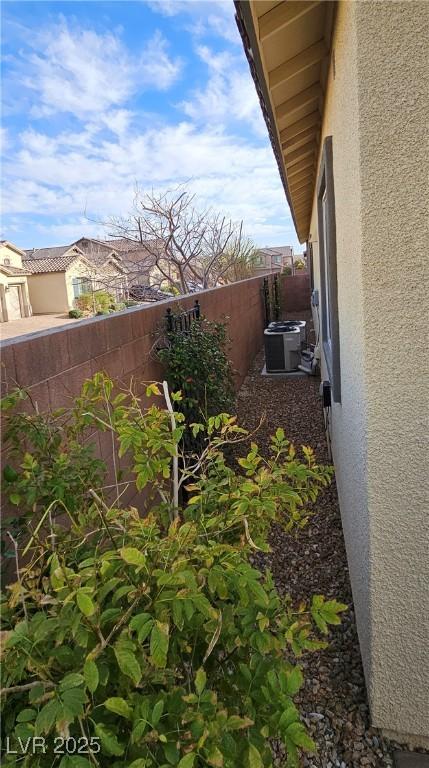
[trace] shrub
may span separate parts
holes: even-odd
[[[71,309],[68,314],[69,318],[76,319],[80,318],[83,316],[83,312],[81,310],[77,309]]]
[[[172,765],[180,768],[273,766],[268,738],[282,738],[291,766],[298,765],[298,751],[315,749],[293,701],[302,683],[302,672],[293,657],[326,645],[316,634],[327,635],[328,624],[338,624],[343,605],[316,595],[309,605],[281,601],[269,572],[261,573],[249,564],[248,554],[259,547],[266,552],[268,527],[273,519],[291,530],[306,524],[305,506],[329,480],[331,469],[317,465],[311,450],[305,447],[300,460],[280,429],[273,435],[269,459],[262,458],[255,443],[239,461],[241,473],[226,466],[223,447],[248,439],[246,431],[237,426],[235,418],[223,413],[191,428],[205,435],[205,450],[198,456],[187,456],[179,473],[176,460],[185,423],[182,415],[153,405],[143,410],[133,393],[113,394],[112,382],[100,374],[87,383],[71,417],[77,429],[99,426],[116,434],[122,456],[128,456],[137,486],[152,502],[144,520],[134,508],[107,507],[100,492],[90,491],[94,502],[82,517],[71,516],[69,529],[57,526],[55,538],[34,534],[27,547],[31,559],[3,605],[5,640],[3,672],[3,723],[13,746],[35,735],[58,736],[94,744],[95,758],[73,755],[53,759],[52,753],[32,755],[30,767],[91,768],[149,768]],[[177,507],[177,487],[194,475],[198,463],[198,477],[186,506]],[[160,395],[157,385],[149,385],[147,395]],[[14,757],[5,755],[5,765],[13,763]]]
[[[282,272],[282,274],[288,276],[292,275],[292,268],[289,266],[285,266]]]
[[[125,302],[125,306],[128,308],[132,307],[137,306],[141,303],[140,302],[133,300],[126,300]]]
[[[30,398],[24,392],[19,390],[1,400],[3,445],[7,448],[8,461],[3,470],[2,493],[10,509],[3,517],[3,523],[21,545],[31,523],[36,525],[47,508],[52,518],[63,514],[66,508],[71,515],[84,514],[92,500],[88,493],[88,488],[100,485],[105,472],[105,464],[94,456],[94,444],[85,440],[86,430],[83,423],[67,417],[63,408],[52,413],[41,414],[36,410],[19,411],[17,405],[24,400],[31,406]],[[15,556],[6,538],[2,537],[2,556],[8,558]]]
[[[298,259],[294,261],[294,266],[295,270],[301,270],[305,269],[305,264],[303,260],[302,259]]]
[[[203,318],[191,323],[190,331],[184,333],[180,331],[168,333],[167,338],[168,347],[159,350],[159,356],[166,369],[166,376],[170,389],[182,391],[182,399],[177,405],[186,418],[188,424],[218,413],[231,411],[234,403],[234,390],[232,368],[227,355],[227,335],[225,323],[209,321]]]
[[[82,312],[87,314],[100,313],[98,312],[106,313],[112,304],[113,300],[113,296],[106,291],[100,291],[96,291],[82,294],[74,300],[76,308]]]

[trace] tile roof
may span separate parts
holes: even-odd
[[[30,260],[41,260],[52,259],[61,257],[73,248],[74,252],[74,258],[78,255],[79,249],[73,246],[69,245],[62,245],[64,246],[51,247],[36,249],[25,250],[26,258],[25,256],[25,261]]]
[[[80,255],[78,252],[52,258],[44,258],[28,259],[23,261],[28,274],[35,274],[53,272],[65,272],[69,267]],[[53,249],[43,249],[46,250],[55,250]]]
[[[0,264],[0,270],[9,276],[13,276],[26,275],[30,274],[30,269],[26,268],[22,268],[11,265]]]

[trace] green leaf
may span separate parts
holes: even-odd
[[[164,753],[167,760],[170,764],[175,766],[179,761],[180,754],[175,742],[167,742],[163,747]]]
[[[209,753],[206,758],[209,765],[213,766],[215,768],[222,768],[224,764],[224,758],[221,751],[215,746],[211,748]]]
[[[203,668],[199,668],[195,676],[195,688],[199,696],[201,695],[204,689],[206,684],[207,678],[206,674]]]
[[[87,658],[85,662],[83,671],[85,683],[91,693],[95,692],[98,686],[99,682],[99,675],[98,668],[95,662],[91,659]]]
[[[141,613],[134,616],[129,625],[132,630],[138,630],[138,639],[139,643],[143,643],[150,633],[153,625],[153,619],[150,613]]]
[[[316,749],[314,741],[310,737],[306,731],[305,726],[300,722],[295,722],[288,727],[286,731],[286,737],[292,741],[295,745],[305,749],[309,751],[315,751]]]
[[[102,723],[95,723],[95,731],[96,735],[100,740],[101,745],[104,751],[111,755],[120,756],[124,754],[124,747],[119,742],[115,734]]]
[[[286,691],[290,696],[294,696],[298,692],[302,685],[304,680],[302,672],[300,666],[295,666],[291,672],[287,676]]]
[[[254,724],[254,721],[247,717],[243,718],[238,716],[233,715],[228,718],[227,724],[227,728],[231,731],[238,730],[250,727]]]
[[[144,566],[146,562],[146,558],[144,554],[140,552],[137,548],[131,547],[126,547],[119,550],[121,557],[127,564],[139,566]]]
[[[14,482],[18,477],[18,473],[8,464],[7,463],[4,467],[3,472],[3,476],[6,482]]]
[[[63,678],[59,685],[59,690],[62,691],[77,687],[83,684],[85,678],[81,674],[77,673],[70,673]]]
[[[17,506],[20,504],[21,500],[21,496],[17,493],[13,493],[9,495],[9,499],[12,504],[16,506]]]
[[[249,744],[248,753],[247,752],[248,762],[249,768],[263,768],[263,762],[259,750],[253,744]]]
[[[21,710],[16,719],[18,723],[24,723],[29,722],[34,720],[37,715],[37,711],[31,708],[27,708],[22,710]]]
[[[78,589],[76,596],[77,604],[80,610],[84,615],[88,617],[94,614],[95,610],[95,607],[93,602],[89,595],[82,591]]]
[[[167,656],[169,644],[169,625],[156,620],[151,633],[150,642],[150,652],[152,660],[155,666],[159,668],[165,668],[167,661]]]
[[[135,654],[134,644],[130,641],[120,639],[114,647],[114,651],[117,661],[119,667],[123,673],[125,675],[131,678],[136,686],[140,682],[142,674],[140,666]]]
[[[132,762],[128,767],[129,768],[146,768],[148,764],[146,758],[138,758]]]
[[[62,694],[62,700],[65,714],[67,719],[71,721],[76,717],[83,715],[83,706],[86,700],[85,692],[80,688],[66,689]]]
[[[181,759],[178,765],[178,768],[193,768],[194,763],[196,755],[196,753],[194,752],[190,752]]]
[[[158,724],[164,709],[164,701],[160,699],[155,705],[152,712],[151,719],[151,723],[155,728]]]
[[[52,727],[60,710],[60,705],[57,699],[52,699],[40,710],[37,716],[35,724],[36,734],[48,733]]]
[[[289,704],[280,717],[279,726],[282,731],[288,728],[289,725],[299,720],[299,714],[297,708],[293,704]]]
[[[132,719],[132,710],[128,704],[123,698],[119,697],[110,697],[104,702],[104,706],[110,711],[123,717],[128,719]]]

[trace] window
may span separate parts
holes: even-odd
[[[7,258],[7,257],[3,259],[3,264],[6,266],[10,266],[11,262],[10,263],[10,258]]]
[[[325,138],[317,187],[320,270],[321,289],[320,293],[322,342],[325,360],[332,389],[333,402],[341,403],[341,380],[339,334],[337,279],[336,239],[335,204],[333,170],[332,136]]]
[[[91,280],[87,278],[82,278],[76,277],[72,279],[73,293],[74,298],[77,298],[83,294],[92,292],[92,284]]]

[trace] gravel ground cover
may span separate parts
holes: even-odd
[[[334,768],[389,767],[393,765],[392,752],[399,746],[383,738],[377,730],[371,727],[354,614],[335,480],[319,497],[307,527],[294,536],[284,534],[278,526],[273,528],[271,536],[272,553],[256,557],[259,565],[269,564],[281,594],[289,594],[297,601],[318,592],[351,606],[340,627],[332,628],[330,647],[326,650],[306,655],[300,662],[304,668],[305,684],[301,692],[299,704],[318,749],[317,756],[304,756],[302,765],[311,768]],[[304,444],[312,446],[320,463],[329,463],[325,437],[318,378],[275,379],[261,376],[264,359],[262,351],[257,357],[237,397],[238,422],[249,429],[256,428],[263,413],[266,419],[255,437],[263,452],[268,449],[270,437],[278,426],[283,426],[287,437],[298,447]],[[282,753],[274,746],[277,766],[285,763]]]

